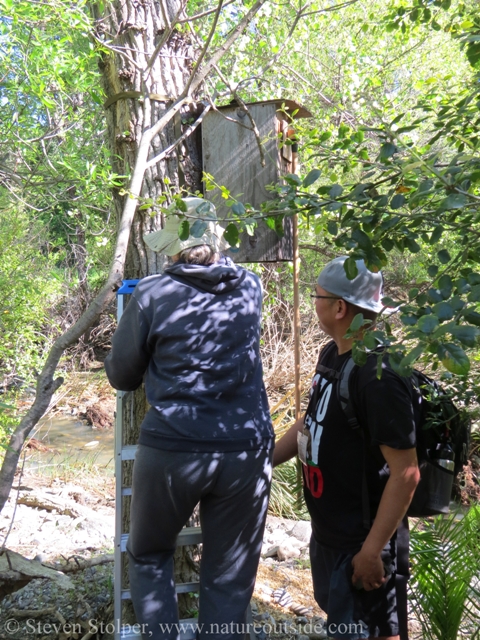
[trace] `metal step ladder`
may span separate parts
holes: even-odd
[[[123,505],[125,496],[131,496],[131,487],[124,485],[124,470],[125,462],[134,460],[137,445],[123,445],[123,419],[126,401],[133,392],[117,391],[116,414],[114,432],[115,480],[115,537],[114,560],[114,640],[138,640],[141,636],[139,625],[122,624],[122,603],[131,599],[129,589],[123,588],[123,566],[122,559],[125,552],[129,533],[123,532]],[[182,530],[177,539],[177,547],[202,543],[202,536],[200,527],[187,527]],[[133,293],[138,280],[124,280],[122,286],[117,292],[117,323],[123,314],[125,304],[125,296]],[[180,620],[181,640],[194,640],[195,632],[196,618]],[[199,588],[199,582],[176,584],[176,593],[198,592]]]
[[[132,493],[131,487],[124,484],[124,472],[125,462],[134,460],[137,445],[123,445],[123,420],[126,400],[133,392],[117,391],[115,427],[114,426],[115,486],[115,536],[114,559],[114,640],[137,640],[141,638],[140,625],[122,624],[122,603],[131,599],[129,589],[123,588],[123,566],[122,559],[126,551],[128,533],[123,531],[123,508],[124,498]],[[185,527],[180,533],[177,539],[177,547],[191,545],[196,545],[202,543],[202,533],[200,527]],[[123,280],[122,286],[117,292],[117,323],[123,314],[125,304],[125,296],[132,294],[139,280]],[[182,640],[194,640],[197,618],[179,620],[180,636]],[[199,582],[176,583],[176,593],[199,592]],[[250,633],[246,635],[246,640],[255,640],[251,610],[249,605],[247,613],[247,622],[250,626]]]

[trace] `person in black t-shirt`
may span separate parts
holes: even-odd
[[[307,412],[277,444],[274,454],[274,466],[298,454],[303,464],[304,496],[312,521],[310,552],[315,599],[327,613],[327,630],[329,637],[352,640],[371,638],[386,640],[407,640],[406,587],[408,576],[408,523],[405,515],[419,480],[419,473],[415,445],[415,422],[412,390],[408,379],[399,376],[390,369],[387,356],[383,358],[381,379],[377,377],[377,354],[371,355],[364,366],[352,370],[349,389],[359,427],[352,428],[339,401],[337,386],[342,365],[350,358],[353,339],[344,337],[355,315],[360,312],[372,321],[382,309],[382,275],[368,270],[362,260],[356,261],[358,273],[352,281],[347,278],[344,267],[345,257],[339,257],[327,264],[318,279],[315,297],[316,310],[322,330],[334,340],[321,351]]]

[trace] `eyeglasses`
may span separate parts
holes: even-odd
[[[311,299],[312,298],[321,299],[334,299],[336,300],[341,299],[336,296],[328,296],[324,295],[310,294]]]

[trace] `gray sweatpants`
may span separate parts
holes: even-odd
[[[257,451],[218,453],[196,453],[167,451],[139,445],[134,464],[128,545],[130,588],[137,621],[144,626],[144,637],[153,640],[177,640],[179,632],[174,579],[173,558],[177,536],[190,517],[196,505],[200,502],[200,520],[203,537],[203,547],[200,571],[198,638],[213,640],[244,639],[246,610],[252,595],[261,549],[270,489],[272,451]]]

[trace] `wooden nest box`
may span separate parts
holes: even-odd
[[[227,188],[233,197],[258,209],[262,203],[273,197],[266,187],[281,182],[282,176],[293,172],[294,155],[291,144],[284,144],[293,133],[292,120],[312,116],[305,108],[293,101],[279,99],[247,104],[247,109],[258,130],[262,153],[252,127],[251,119],[244,108],[235,103],[220,107],[208,113],[202,124],[202,139],[203,171],[213,176],[215,183]],[[285,236],[281,238],[263,222],[259,223],[253,236],[243,234],[238,249],[226,252],[235,262],[264,262],[289,261],[293,260],[292,219],[287,217],[284,221]],[[218,188],[212,191],[206,191],[205,198],[215,203],[219,218],[225,218],[230,212]],[[262,167],[262,154],[265,162]]]

